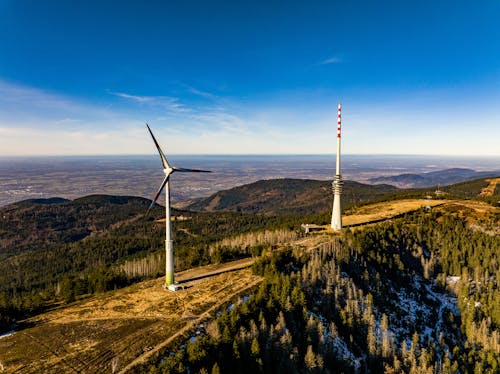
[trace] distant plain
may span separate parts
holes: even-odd
[[[61,197],[71,199],[93,194],[133,195],[149,198],[153,196],[163,177],[160,160],[154,155],[140,155],[126,156],[115,156],[5,157],[0,157],[0,206],[26,199],[35,198]],[[174,165],[182,167],[207,169],[214,172],[210,174],[177,173],[172,177],[172,202],[180,206],[195,199],[208,196],[215,192],[263,179],[282,178],[290,178],[330,180],[335,172],[335,155],[175,155],[170,157],[170,162]],[[366,183],[370,178],[408,173],[424,173],[450,168],[468,168],[480,171],[498,170],[500,166],[500,157],[476,157],[381,155],[345,155],[342,160],[342,178]]]

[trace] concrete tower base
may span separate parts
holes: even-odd
[[[342,216],[341,212],[342,210],[341,203],[341,199],[343,183],[342,179],[340,175],[336,175],[332,184],[332,188],[334,193],[334,197],[332,213],[331,228],[336,231],[340,231],[342,228]]]

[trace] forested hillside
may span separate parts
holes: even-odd
[[[387,183],[402,188],[420,188],[441,185],[447,185],[464,182],[469,180],[483,178],[492,177],[500,173],[496,171],[479,172],[471,169],[459,168],[448,169],[418,174],[403,174],[392,176],[383,176],[370,179],[370,182],[377,183]]]
[[[257,372],[318,373],[322,372],[497,373],[500,366],[500,238],[466,227],[463,220],[447,215],[421,212],[401,219],[356,231],[347,231],[344,237],[331,240],[313,249],[296,247],[268,253],[254,266],[254,271],[266,278],[256,293],[223,311],[199,336],[192,338],[173,354],[163,353],[156,365],[149,368],[150,372],[238,372],[253,373]]]
[[[252,214],[258,213],[273,214],[312,214],[331,210],[332,200],[332,192],[331,182],[325,181],[297,179],[274,179],[272,180],[263,180],[253,183],[218,192],[207,198],[188,206],[189,210],[208,211],[234,211]],[[344,207],[348,207],[360,202],[376,199],[398,191],[395,187],[387,185],[367,185],[352,181],[345,181],[343,193]]]
[[[289,214],[300,215],[313,214],[330,211],[332,202],[331,182],[314,180],[290,179],[275,179],[271,180],[264,180],[218,192],[207,198],[199,201],[188,206],[187,209],[197,211],[233,211],[251,214],[259,213],[266,214]],[[496,189],[492,196],[480,196],[482,189],[489,185],[489,178],[483,178],[442,187],[438,188],[439,196],[434,195],[438,187],[426,188],[399,189],[393,186],[385,184],[368,185],[352,181],[344,181],[343,196],[343,210],[348,209],[353,206],[378,201],[399,199],[411,197],[424,198],[430,196],[434,198],[479,198],[495,205],[500,205],[500,188]]]
[[[142,198],[117,196],[91,196],[71,201],[60,199],[25,201],[0,208],[0,330],[8,329],[15,320],[35,313],[57,301],[69,302],[82,295],[105,291],[164,273],[164,249],[165,223],[155,221],[165,215],[162,207],[156,207],[148,217],[145,213],[150,201]],[[257,253],[282,235],[280,230],[300,227],[299,217],[250,215],[228,212],[198,213],[173,210],[176,271],[200,265],[248,256]],[[256,231],[261,232],[267,231],[267,241],[259,242],[258,236],[247,236],[227,242],[222,239]]]

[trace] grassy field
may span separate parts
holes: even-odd
[[[500,234],[500,208],[489,205],[485,202],[474,200],[460,200],[456,201],[450,201],[436,208],[439,211],[456,216],[466,221],[469,227],[492,235],[496,235]]]
[[[351,209],[349,213],[343,219],[343,226],[355,226],[379,221],[395,217],[408,212],[414,211],[426,206],[434,207],[441,205],[448,200],[434,200],[412,199],[407,199],[403,200],[399,200],[384,202],[362,206],[362,207]]]
[[[358,208],[352,208],[343,216],[342,221],[344,227],[357,227],[375,223],[390,219],[415,211],[424,207],[428,206],[435,210],[454,214],[466,220],[469,224],[478,226],[492,220],[491,218],[500,214],[500,209],[478,200],[435,200],[413,199],[405,199],[365,205]],[[325,229],[330,230],[329,225],[325,225]]]
[[[31,373],[82,372],[88,373],[101,372],[117,372],[146,360],[159,349],[172,342],[178,337],[188,333],[205,321],[214,313],[239,295],[244,295],[261,281],[260,277],[252,275],[250,269],[244,269],[252,263],[252,258],[220,265],[210,266],[190,270],[177,274],[177,280],[188,287],[185,291],[174,293],[162,290],[163,278],[140,283],[136,285],[101,295],[54,310],[27,321],[33,326],[0,340],[0,363],[7,372]]]

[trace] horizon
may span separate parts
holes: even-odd
[[[7,0],[0,3],[0,155],[10,156],[31,154],[46,155],[150,154],[155,150],[143,123],[148,122],[167,154],[275,154],[309,154],[312,148],[319,154],[330,154],[335,142],[337,102],[342,102],[343,128],[342,150],[347,154],[394,154],[449,155],[500,156],[500,113],[497,108],[500,97],[500,30],[497,26],[500,2],[488,0],[474,6],[446,0],[437,5],[430,1],[415,3],[361,1],[355,4],[335,2],[273,4],[189,1],[168,3],[153,0],[147,6],[136,0],[74,3],[52,0],[41,3]]]
[[[76,198],[92,194],[124,195],[151,198],[156,191],[158,184],[164,177],[160,159],[157,153],[145,155],[134,155],[40,156],[36,157],[18,156],[10,157],[0,156],[0,177],[3,187],[0,191],[0,206],[29,198],[52,197]],[[169,160],[173,166],[210,170],[214,173],[201,175],[186,173],[178,173],[172,181],[172,198],[174,202],[185,201],[195,198],[206,197],[218,191],[262,180],[274,179],[331,180],[335,172],[335,155],[170,155]],[[438,172],[448,170],[474,170],[470,173],[487,173],[500,176],[500,157],[475,157],[400,155],[343,155],[342,160],[342,179],[373,184],[372,178],[411,174],[423,175],[430,172]]]
[[[330,153],[266,153],[201,153],[170,153],[166,155],[167,159],[171,157],[199,157],[203,156],[210,157],[295,157],[332,157],[334,162],[337,153]],[[357,156],[364,157],[384,157],[395,158],[399,157],[418,158],[445,158],[460,159],[464,160],[468,158],[489,159],[500,159],[500,155],[493,154],[489,155],[461,154],[410,154],[368,153],[346,153],[342,152],[341,157],[347,157]],[[141,153],[87,154],[37,154],[9,155],[11,154],[0,155],[0,159],[15,158],[75,158],[98,157],[158,157],[158,153]]]

